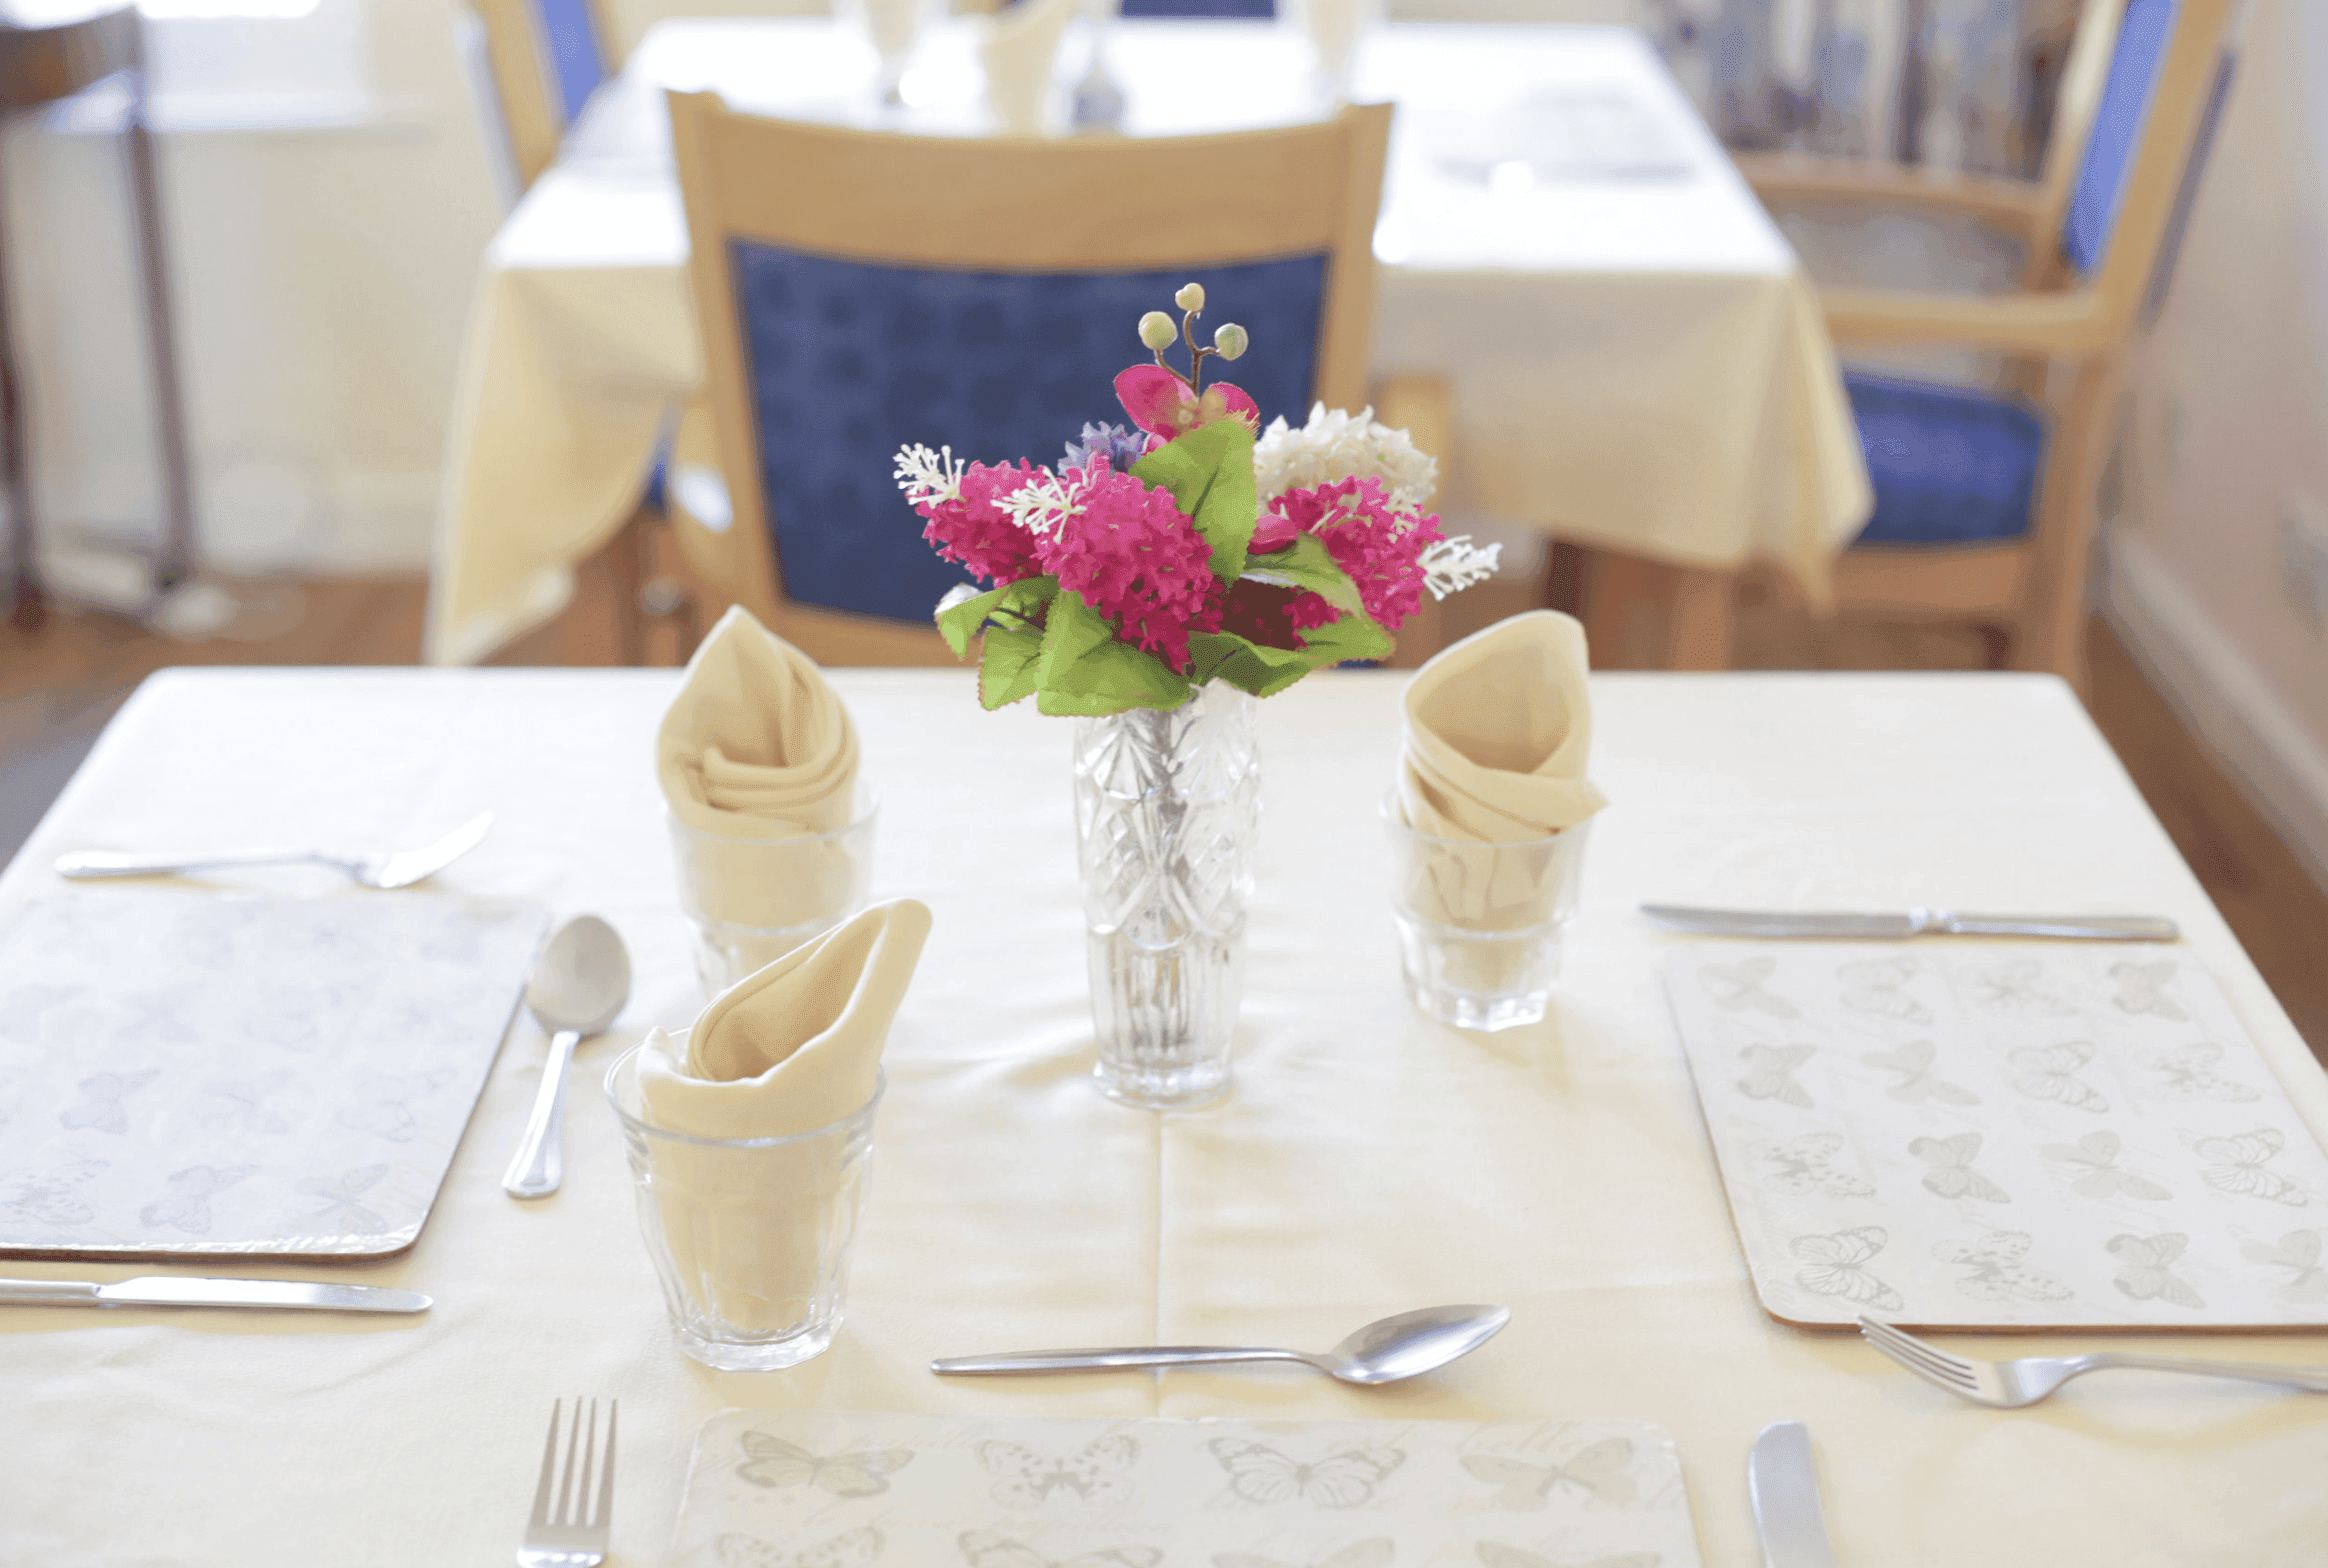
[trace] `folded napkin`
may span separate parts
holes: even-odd
[[[991,18],[979,50],[987,81],[987,101],[1004,131],[1019,135],[1042,134],[1054,63],[1063,32],[1076,13],[1079,0],[1017,0]]]
[[[719,921],[760,928],[794,928],[834,908],[829,879],[849,876],[848,854],[838,842],[803,875],[790,860],[773,876],[768,857],[741,852],[717,839],[775,841],[824,835],[848,827],[854,814],[859,748],[850,715],[812,660],[764,627],[740,606],[729,610],[691,658],[681,690],[664,716],[657,738],[657,772],[674,819],[713,841],[680,841],[682,881],[700,913]]]
[[[1398,795],[1405,822],[1420,831],[1444,838],[1509,842],[1543,838],[1585,822],[1607,802],[1586,776],[1590,737],[1587,648],[1582,625],[1568,615],[1542,609],[1503,620],[1441,651],[1418,671],[1406,693]]]
[[[879,1081],[879,1057],[931,926],[930,911],[918,901],[898,900],[874,907],[744,979],[712,1001],[682,1038],[658,1028],[643,1043],[637,1074],[639,1114],[651,1127],[697,1139],[776,1139],[817,1131],[850,1118],[871,1100]],[[844,1182],[847,1139],[837,1137],[751,1150],[655,1139],[652,1187],[678,1280],[727,1323],[751,1332],[775,1332],[797,1322],[820,1281],[820,1241],[831,1229],[829,1209]]]
[[[1579,854],[1543,846],[1543,841],[1581,829],[1606,800],[1585,775],[1590,737],[1587,648],[1582,626],[1570,616],[1543,609],[1506,619],[1442,651],[1418,670],[1405,696],[1402,757],[1396,789],[1399,810],[1408,827],[1450,843],[1411,842],[1401,863],[1402,905],[1425,921],[1470,930],[1510,931],[1548,923],[1581,867]],[[1473,983],[1492,992],[1495,977],[1482,974]]]

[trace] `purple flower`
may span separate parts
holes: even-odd
[[[1093,423],[1083,425],[1081,440],[1066,443],[1063,469],[1087,468],[1094,456],[1105,455],[1116,473],[1124,473],[1147,452],[1149,444],[1146,435],[1128,431],[1120,425]]]

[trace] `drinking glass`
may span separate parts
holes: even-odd
[[[1433,1020],[1466,1029],[1491,1032],[1541,1021],[1558,980],[1565,926],[1575,911],[1589,822],[1547,837],[1510,842],[1445,839],[1409,827],[1393,795],[1384,801],[1383,814],[1393,847],[1392,903],[1407,990],[1416,1007]]]
[[[1316,49],[1323,93],[1329,101],[1337,104],[1349,101],[1359,45],[1367,31],[1385,20],[1388,0],[1285,0],[1284,10]]]
[[[850,1249],[862,1220],[867,1195],[874,1121],[886,1077],[865,1104],[843,1120],[793,1136],[746,1139],[705,1138],[654,1125],[646,1118],[638,1083],[641,1045],[624,1053],[607,1072],[605,1088],[622,1128],[643,1236],[684,1354],[705,1365],[731,1371],[775,1370],[808,1360],[828,1349],[842,1320]]]
[[[784,838],[739,838],[701,831],[665,809],[677,866],[681,907],[693,931],[696,969],[706,994],[714,995],[865,908],[871,880],[879,800],[871,785],[858,781],[850,823],[839,830]]]
[[[878,82],[881,105],[892,109],[904,106],[901,83],[917,42],[936,12],[935,0],[836,0],[836,13],[870,41],[878,61]]]

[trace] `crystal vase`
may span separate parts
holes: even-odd
[[[1138,710],[1075,722],[1074,789],[1100,1088],[1121,1103],[1159,1109],[1200,1105],[1225,1093],[1243,976],[1243,942],[1258,810],[1259,764],[1255,698],[1215,682],[1172,711]]]

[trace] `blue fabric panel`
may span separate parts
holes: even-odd
[[[2113,229],[2177,9],[2177,0],[2130,0],[2114,48],[2112,61],[2065,217],[2062,244],[2064,254],[2081,275],[2090,275],[2100,264]]]
[[[570,125],[590,96],[606,77],[605,57],[588,0],[533,0],[537,22],[550,54],[551,73],[561,99],[564,122]]]
[[[1202,18],[1267,19],[1276,16],[1274,0],[1121,0],[1121,16],[1138,18]]]
[[[1173,292],[1192,279],[1205,285],[1209,302],[1198,331],[1232,320],[1248,326],[1253,346],[1233,366],[1209,361],[1210,379],[1227,379],[1254,398],[1264,422],[1282,414],[1299,424],[1312,402],[1328,258],[1321,253],[1253,263],[1095,274],[954,271],[839,260],[733,239],[731,261],[761,450],[763,493],[787,598],[807,604],[925,624],[942,594],[967,576],[923,541],[921,521],[895,487],[893,457],[902,444],[950,445],[957,458],[996,464],[1023,459],[1053,467],[1086,421],[1128,422],[1111,390],[1115,374],[1149,358],[1138,342],[1135,323],[1146,310],[1170,308]]]
[[[2017,402],[1969,390],[1846,372],[1844,379],[1876,497],[1874,512],[1857,545],[1969,545],[2018,538],[2030,528],[2044,439],[2044,428],[2035,414]]]

